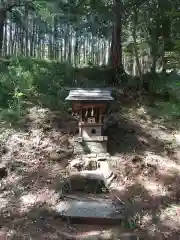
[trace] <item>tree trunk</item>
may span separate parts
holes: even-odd
[[[122,73],[124,73],[123,69],[122,58],[122,43],[121,39],[122,31],[122,0],[114,0],[114,8],[115,20],[114,27],[112,33],[112,37],[111,50],[110,59],[111,65],[115,73],[115,77],[114,81],[119,82],[120,78],[122,77]]]
[[[134,13],[133,26],[132,33],[134,49],[135,59],[138,73],[140,78],[140,82],[139,87],[141,87],[143,83],[143,79],[141,67],[138,54],[137,43],[137,39],[135,38],[137,38],[136,34],[137,30],[138,17],[138,13],[137,9],[134,9]]]
[[[4,29],[6,18],[7,13],[5,9],[0,9],[0,58],[3,54],[3,41],[4,33]]]
[[[156,35],[152,37],[151,53],[152,60],[151,71],[154,75],[156,72],[157,58],[157,50],[158,42],[158,38]]]
[[[9,55],[11,56],[13,53],[13,42],[12,31],[13,33],[12,28],[13,30],[12,24],[12,20],[10,17],[9,30],[9,47],[8,45],[9,49]]]
[[[3,48],[3,56],[7,56],[8,54],[8,38],[7,34],[8,36],[7,23],[8,25],[7,21],[5,21],[4,28],[4,33]]]
[[[31,31],[31,35],[30,48],[30,56],[33,57],[35,42],[35,20],[33,20],[35,19],[31,20],[32,27]]]
[[[24,15],[25,19],[25,54],[27,58],[29,55],[29,45],[28,47],[29,39],[29,32],[28,25],[29,27],[28,13],[28,9],[29,8],[25,7],[25,11]]]

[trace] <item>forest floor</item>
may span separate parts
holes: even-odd
[[[146,108],[141,106],[137,108],[126,108],[119,114],[118,129],[110,128],[108,134],[110,139],[109,144],[109,149],[113,153],[115,161],[114,168],[118,176],[116,182],[112,187],[109,197],[118,196],[129,208],[129,214],[128,223],[118,227],[87,226],[78,225],[70,226],[66,225],[58,219],[54,218],[53,208],[59,199],[60,182],[66,173],[63,163],[54,162],[49,160],[48,153],[59,146],[60,132],[55,128],[43,130],[42,123],[48,112],[44,109],[31,108],[30,115],[21,129],[11,128],[7,128],[5,124],[2,124],[0,138],[2,142],[2,161],[9,162],[9,173],[7,177],[0,181],[0,239],[31,239],[35,240],[46,239],[63,239],[60,233],[61,231],[70,232],[75,231],[88,234],[89,231],[107,230],[113,232],[116,236],[115,240],[124,233],[132,233],[131,237],[118,239],[132,239],[133,233],[140,239],[180,239],[180,233],[180,133],[174,126],[166,125],[161,118],[155,118],[150,115]]]

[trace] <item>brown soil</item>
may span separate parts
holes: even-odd
[[[92,231],[103,230],[108,230],[114,233],[116,240],[123,232],[135,233],[139,239],[179,239],[180,233],[180,192],[179,188],[180,180],[180,176],[178,132],[164,127],[158,122],[154,121],[145,113],[145,119],[142,118],[142,108],[138,111],[129,113],[119,119],[118,129],[109,128],[108,133],[110,139],[109,144],[109,149],[114,156],[113,161],[114,168],[118,176],[116,180],[111,187],[111,193],[106,197],[113,198],[117,196],[124,202],[127,209],[127,220],[122,223],[119,227],[114,227],[70,225],[54,218],[54,206],[58,202],[61,195],[61,183],[66,174],[65,162],[57,162],[49,160],[48,156],[50,152],[60,147],[59,142],[62,135],[58,129],[52,125],[48,128],[44,129],[42,124],[37,123],[36,118],[26,123],[26,129],[17,130],[11,129],[5,129],[2,131],[1,138],[8,151],[2,152],[1,161],[8,163],[8,176],[0,181],[0,239],[63,239],[61,232],[74,233],[83,233],[87,235]],[[36,112],[34,112],[34,116],[43,121]]]

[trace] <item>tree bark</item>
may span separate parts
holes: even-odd
[[[5,9],[1,8],[0,11],[0,58],[3,54],[3,44],[4,30],[5,23],[6,19],[7,13]]]
[[[112,68],[115,74],[114,77],[115,78],[114,80],[115,82],[119,82],[120,78],[122,80],[121,78],[123,73],[124,73],[122,61],[122,38],[121,40],[122,32],[122,0],[114,0],[114,13],[115,19],[114,26],[112,32],[112,41],[111,46],[110,61]]]
[[[138,73],[140,78],[140,82],[139,87],[141,87],[143,83],[143,78],[142,74],[141,65],[139,59],[137,45],[137,35],[136,37],[137,33],[136,34],[137,30],[138,16],[138,10],[136,9],[134,9],[134,14],[133,25],[132,34],[134,45],[134,49],[135,59],[137,67]]]

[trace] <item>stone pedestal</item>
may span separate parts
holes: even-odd
[[[106,153],[107,151],[107,137],[105,136],[97,136],[93,137],[79,137],[75,139],[75,152],[78,153],[82,154],[83,153],[97,153],[95,154],[102,153]]]

